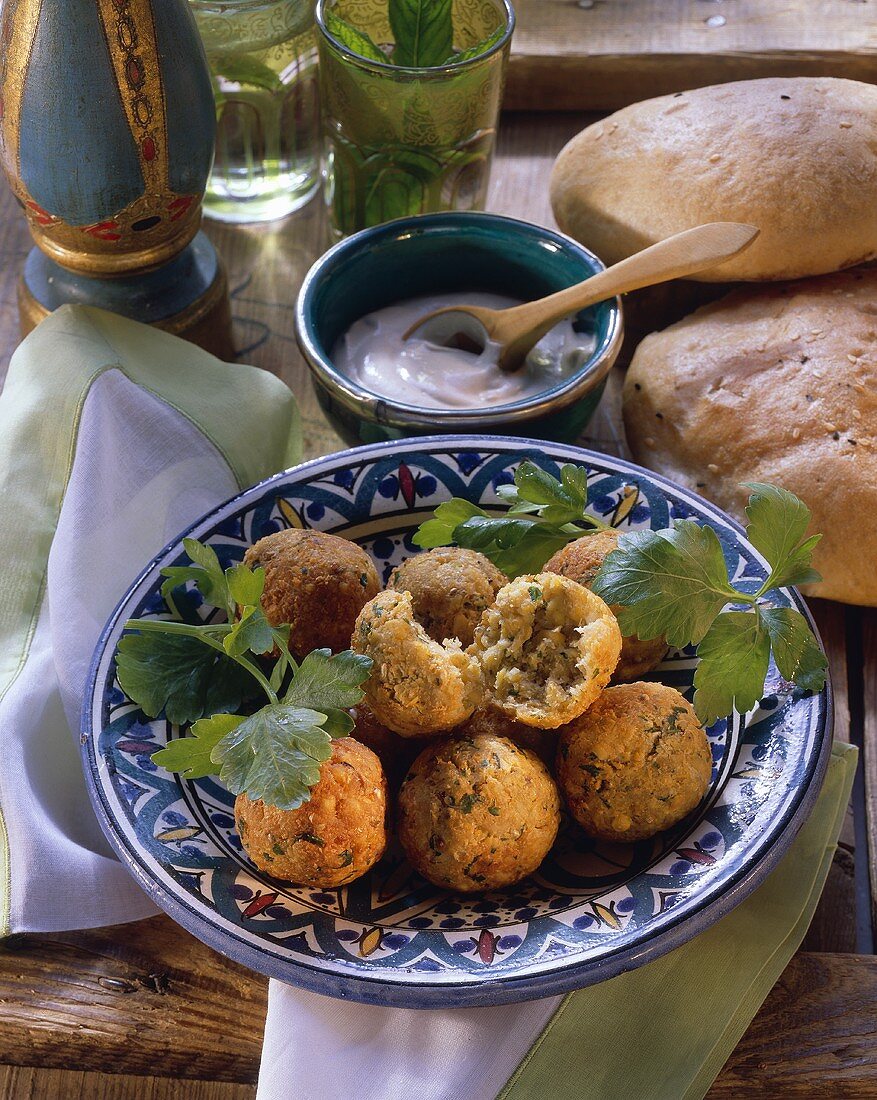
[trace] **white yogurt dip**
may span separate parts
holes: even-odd
[[[560,323],[533,347],[521,369],[508,373],[497,366],[498,345],[491,343],[479,355],[456,348],[447,348],[414,336],[405,342],[402,335],[419,317],[445,306],[468,304],[500,309],[522,304],[515,299],[487,292],[460,292],[413,298],[375,311],[357,320],[335,344],[330,357],[338,370],[362,387],[374,393],[408,405],[437,409],[483,408],[509,404],[548,390],[573,375],[592,354],[596,343],[593,335],[576,333],[569,319]]]

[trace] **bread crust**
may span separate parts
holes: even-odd
[[[710,221],[739,221],[757,225],[762,232],[753,245],[739,256],[697,277],[700,281],[777,280],[823,274],[856,265],[877,255],[877,86],[845,79],[800,77],[739,81],[656,98],[632,105],[585,129],[568,143],[557,158],[550,181],[551,203],[559,226],[611,264],[674,233]]]
[[[623,415],[629,444],[635,460],[702,494],[742,520],[749,492],[741,483],[757,481],[779,484],[801,497],[813,513],[811,530],[824,533],[814,553],[814,564],[825,579],[802,589],[810,595],[877,607],[877,317],[877,270],[864,269],[796,283],[736,291],[641,342],[634,355],[623,390]]]

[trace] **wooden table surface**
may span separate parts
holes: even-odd
[[[206,948],[161,915],[146,921],[101,930],[14,936],[0,947],[0,1099],[253,1100],[266,1000],[266,981]],[[877,1097],[877,961],[873,956],[871,882],[877,869],[877,613],[814,600],[812,604],[829,654],[837,701],[836,736],[863,748],[863,767],[825,894],[806,939],[710,1091],[710,1098]],[[293,338],[292,303],[302,275],[323,246],[323,216],[318,200],[280,226],[207,229],[228,263],[239,358],[277,372],[297,394],[303,415],[306,458],[342,446],[319,412]],[[588,120],[580,114],[505,115],[489,201],[489,209],[552,224],[545,188],[551,161],[566,140]],[[30,243],[17,209],[5,188],[0,200],[0,379],[18,339],[14,284]],[[598,449],[622,454],[617,370],[585,442]]]

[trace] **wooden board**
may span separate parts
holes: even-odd
[[[518,18],[509,73],[506,105],[509,109],[582,110],[612,110],[644,98],[714,83],[768,76],[839,76],[868,81],[877,80],[877,29],[872,2],[858,0],[637,0],[516,0]]]
[[[257,1079],[268,982],[215,953],[163,916],[132,924],[88,931],[12,937],[0,955],[0,1049],[7,1064],[128,1075],[141,1082],[148,1077],[251,1084]],[[851,1090],[831,1095],[877,1096],[877,958],[827,953],[801,953],[792,960],[715,1085],[712,1096],[766,1095],[777,1097],[816,1096],[820,1080]],[[107,1091],[106,1095],[141,1096],[145,1093]],[[180,1082],[178,1096],[188,1096]]]

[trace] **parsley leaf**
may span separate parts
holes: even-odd
[[[424,549],[453,544],[480,551],[509,577],[539,572],[551,555],[575,538],[608,527],[602,521],[586,512],[588,494],[586,469],[569,464],[562,466],[559,480],[531,461],[521,462],[515,472],[513,485],[502,485],[497,494],[511,507],[502,517],[491,516],[479,507],[457,497],[437,507],[434,518],[421,524],[414,536],[414,543]]]
[[[394,64],[409,67],[430,67],[443,65],[453,50],[452,0],[389,0],[388,16],[395,42],[393,57]]]
[[[116,656],[117,676],[123,691],[150,717],[157,717],[163,709],[169,723],[180,725],[217,712],[235,711],[251,693],[251,680],[236,663],[192,636],[160,633],[129,633],[119,640]]]
[[[435,509],[434,516],[420,525],[413,537],[413,543],[423,549],[430,549],[453,544],[455,529],[473,516],[487,517],[487,513],[479,507],[461,498],[453,498],[449,501],[444,502]]]
[[[818,645],[803,615],[796,609],[783,607],[777,608],[767,608],[761,607],[759,613],[769,636],[774,659],[781,676],[788,681],[795,683],[804,690],[818,691],[824,686],[827,673],[827,660]]]
[[[329,649],[317,649],[308,654],[298,667],[291,685],[284,698],[285,703],[322,710],[331,709],[345,709],[354,706],[361,701],[363,693],[360,685],[368,678],[373,662],[369,657],[347,650],[333,656]]]
[[[717,617],[698,647],[699,663],[694,675],[694,706],[701,721],[707,726],[736,710],[742,714],[750,710],[761,698],[768,669],[771,649],[769,634],[760,621],[759,616],[748,611],[729,611]]]
[[[750,483],[745,486],[753,490],[746,511],[749,522],[747,533],[749,540],[771,565],[771,574],[764,589],[815,582],[821,579],[821,575],[810,567],[812,551],[822,536],[817,534],[805,540],[804,536],[812,515],[804,502],[788,491],[778,486],[759,483]]]
[[[623,635],[636,634],[642,641],[664,635],[672,646],[680,647],[703,640],[716,616],[728,602],[735,602],[740,596],[730,584],[721,544],[714,530],[690,520],[680,520],[674,528],[660,531],[639,531],[621,535],[617,549],[608,554],[591,585],[592,590],[609,604],[623,605],[618,617]]]
[[[235,714],[215,714],[210,717],[201,719],[192,726],[189,735],[172,740],[164,747],[153,753],[151,759],[158,765],[169,771],[179,773],[189,780],[214,775],[217,769],[211,758],[211,752],[218,743],[244,720],[244,716]]]
[[[321,764],[330,758],[332,735],[322,727],[328,715],[311,709],[277,703],[268,705],[244,720],[221,739],[212,750],[211,759],[219,768],[219,778],[234,795],[246,792],[251,799],[260,799],[283,810],[295,809],[309,799],[311,787],[318,782]]]

